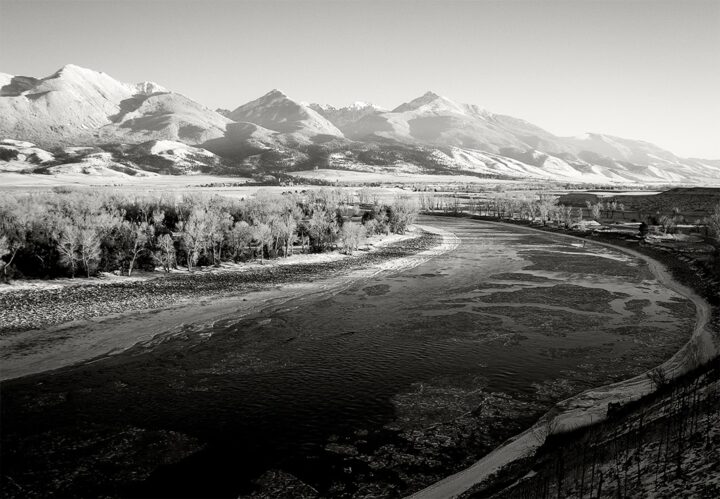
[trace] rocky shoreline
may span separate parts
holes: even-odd
[[[344,274],[356,269],[388,260],[413,255],[436,245],[442,237],[422,230],[419,235],[383,246],[376,250],[364,252],[339,260],[310,263],[258,266],[240,271],[199,272],[191,274],[173,274],[145,280],[132,280],[107,283],[85,283],[53,289],[25,289],[0,293],[0,336],[15,332],[40,329],[73,321],[84,320],[121,313],[159,309],[192,301],[237,295],[284,285],[300,281],[310,282]]]

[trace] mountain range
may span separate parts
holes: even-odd
[[[232,110],[213,110],[150,81],[136,84],[122,83],[103,73],[69,64],[46,78],[0,74],[0,140],[0,170],[61,172],[68,171],[101,174],[136,175],[206,173],[288,172],[321,168],[390,173],[396,172],[462,174],[500,178],[544,179],[581,182],[702,183],[720,180],[720,161],[681,158],[648,142],[590,133],[577,137],[560,137],[520,119],[491,112],[476,105],[459,103],[430,91],[391,110],[361,102],[342,108],[296,101],[277,89]]]

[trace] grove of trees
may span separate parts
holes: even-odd
[[[419,208],[412,198],[399,195],[391,203],[381,204],[375,196],[372,204],[362,210],[355,197],[337,188],[276,195],[261,191],[253,198],[241,200],[215,195],[133,194],[107,190],[99,191],[57,189],[50,193],[7,195],[0,199],[0,269],[3,280],[21,277],[93,276],[99,272],[119,272],[129,275],[136,269],[152,270],[158,267],[167,272],[179,265],[192,271],[196,266],[218,265],[224,261],[241,261],[289,256],[295,251],[320,252],[341,247],[347,254],[357,250],[367,235],[395,232],[403,233],[416,217]],[[361,192],[364,202],[370,199],[366,192]]]

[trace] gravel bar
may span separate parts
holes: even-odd
[[[72,285],[58,289],[21,290],[0,294],[0,335],[19,331],[36,329],[78,320],[82,320],[119,313],[164,308],[183,301],[222,296],[234,295],[300,281],[307,282],[345,274],[357,269],[390,259],[406,257],[437,245],[443,237],[424,232],[416,237],[393,243],[371,252],[361,252],[342,260],[313,263],[303,263],[252,268],[240,271],[223,271],[188,274],[173,274],[142,281]]]

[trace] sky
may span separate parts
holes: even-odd
[[[296,100],[343,106],[359,100],[393,108],[430,90],[459,102],[476,104],[494,112],[522,118],[559,135],[578,135],[588,131],[650,141],[685,157],[720,158],[720,0],[701,1],[541,0],[527,1],[259,0],[124,0],[0,0],[0,71],[16,75],[48,76],[68,62],[94,69],[126,82],[154,81],[212,108],[234,108],[277,87]]]

